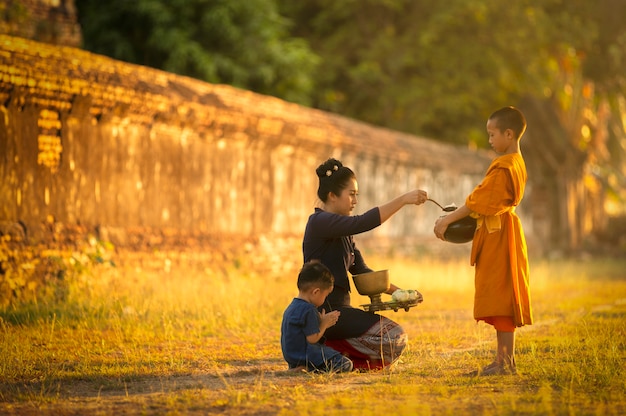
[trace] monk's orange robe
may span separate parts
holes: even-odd
[[[527,177],[526,166],[521,154],[514,153],[498,157],[491,164],[483,180],[466,199],[466,205],[477,219],[477,229],[472,244],[471,265],[475,266],[475,285],[474,318],[480,320],[496,316],[511,316],[516,327],[532,324],[532,312],[530,303],[529,280],[529,268],[526,242],[521,222],[513,209],[522,201]]]

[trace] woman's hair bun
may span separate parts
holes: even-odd
[[[319,185],[317,195],[322,202],[326,202],[328,197],[329,193],[339,196],[342,192],[349,184],[350,179],[356,179],[353,171],[349,168],[343,165],[338,159],[330,158],[318,167],[316,171],[319,181]]]
[[[322,164],[316,169],[316,173],[319,178],[329,177],[340,168],[344,166],[342,164],[338,159],[330,158]]]

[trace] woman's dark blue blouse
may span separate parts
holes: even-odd
[[[303,250],[304,262],[315,259],[319,260],[329,268],[335,279],[335,286],[333,291],[328,297],[325,305],[327,310],[350,305],[350,285],[347,273],[358,274],[373,271],[365,263],[353,240],[353,235],[368,231],[381,225],[379,208],[375,207],[360,215],[349,216],[330,213],[317,208],[309,218],[305,230],[303,242]]]

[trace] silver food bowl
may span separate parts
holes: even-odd
[[[466,217],[451,223],[447,228],[444,234],[444,239],[448,242],[455,243],[459,244],[466,243],[473,240],[474,235],[476,228],[476,219],[470,216],[466,216]]]
[[[357,290],[359,294],[370,297],[372,303],[381,303],[381,294],[389,290],[390,286],[390,282],[388,270],[376,271],[354,275],[352,276]]]

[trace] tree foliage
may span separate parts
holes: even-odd
[[[594,80],[602,91],[624,91],[623,65],[626,60],[626,30],[621,23],[625,7],[623,0],[601,0],[597,2],[582,0],[520,0],[516,1],[450,0],[443,2],[420,0],[149,0],[124,1],[76,0],[86,49],[117,58],[216,83],[225,83],[337,113],[378,125],[461,144],[485,145],[484,120],[493,109],[507,103],[515,103],[527,95],[558,99],[564,89],[562,73],[581,68],[584,77]]]
[[[129,62],[148,66],[214,83],[224,83],[308,105],[313,83],[313,74],[316,68],[317,59],[304,40],[290,37],[287,32],[288,21],[278,13],[274,0],[113,0],[104,2],[99,0],[76,0],[84,41],[85,49]]]
[[[549,96],[560,88],[561,60],[580,48],[596,50],[598,20],[588,17],[590,5],[583,1],[545,0],[539,2],[530,0],[515,1],[451,0],[444,2],[434,2],[426,0],[313,0],[297,2],[279,0],[282,12],[294,20],[293,34],[307,39],[322,59],[313,99],[314,106],[343,114],[375,124],[458,143],[486,144],[484,137],[484,120],[492,110],[506,103],[516,103],[525,95]]]

